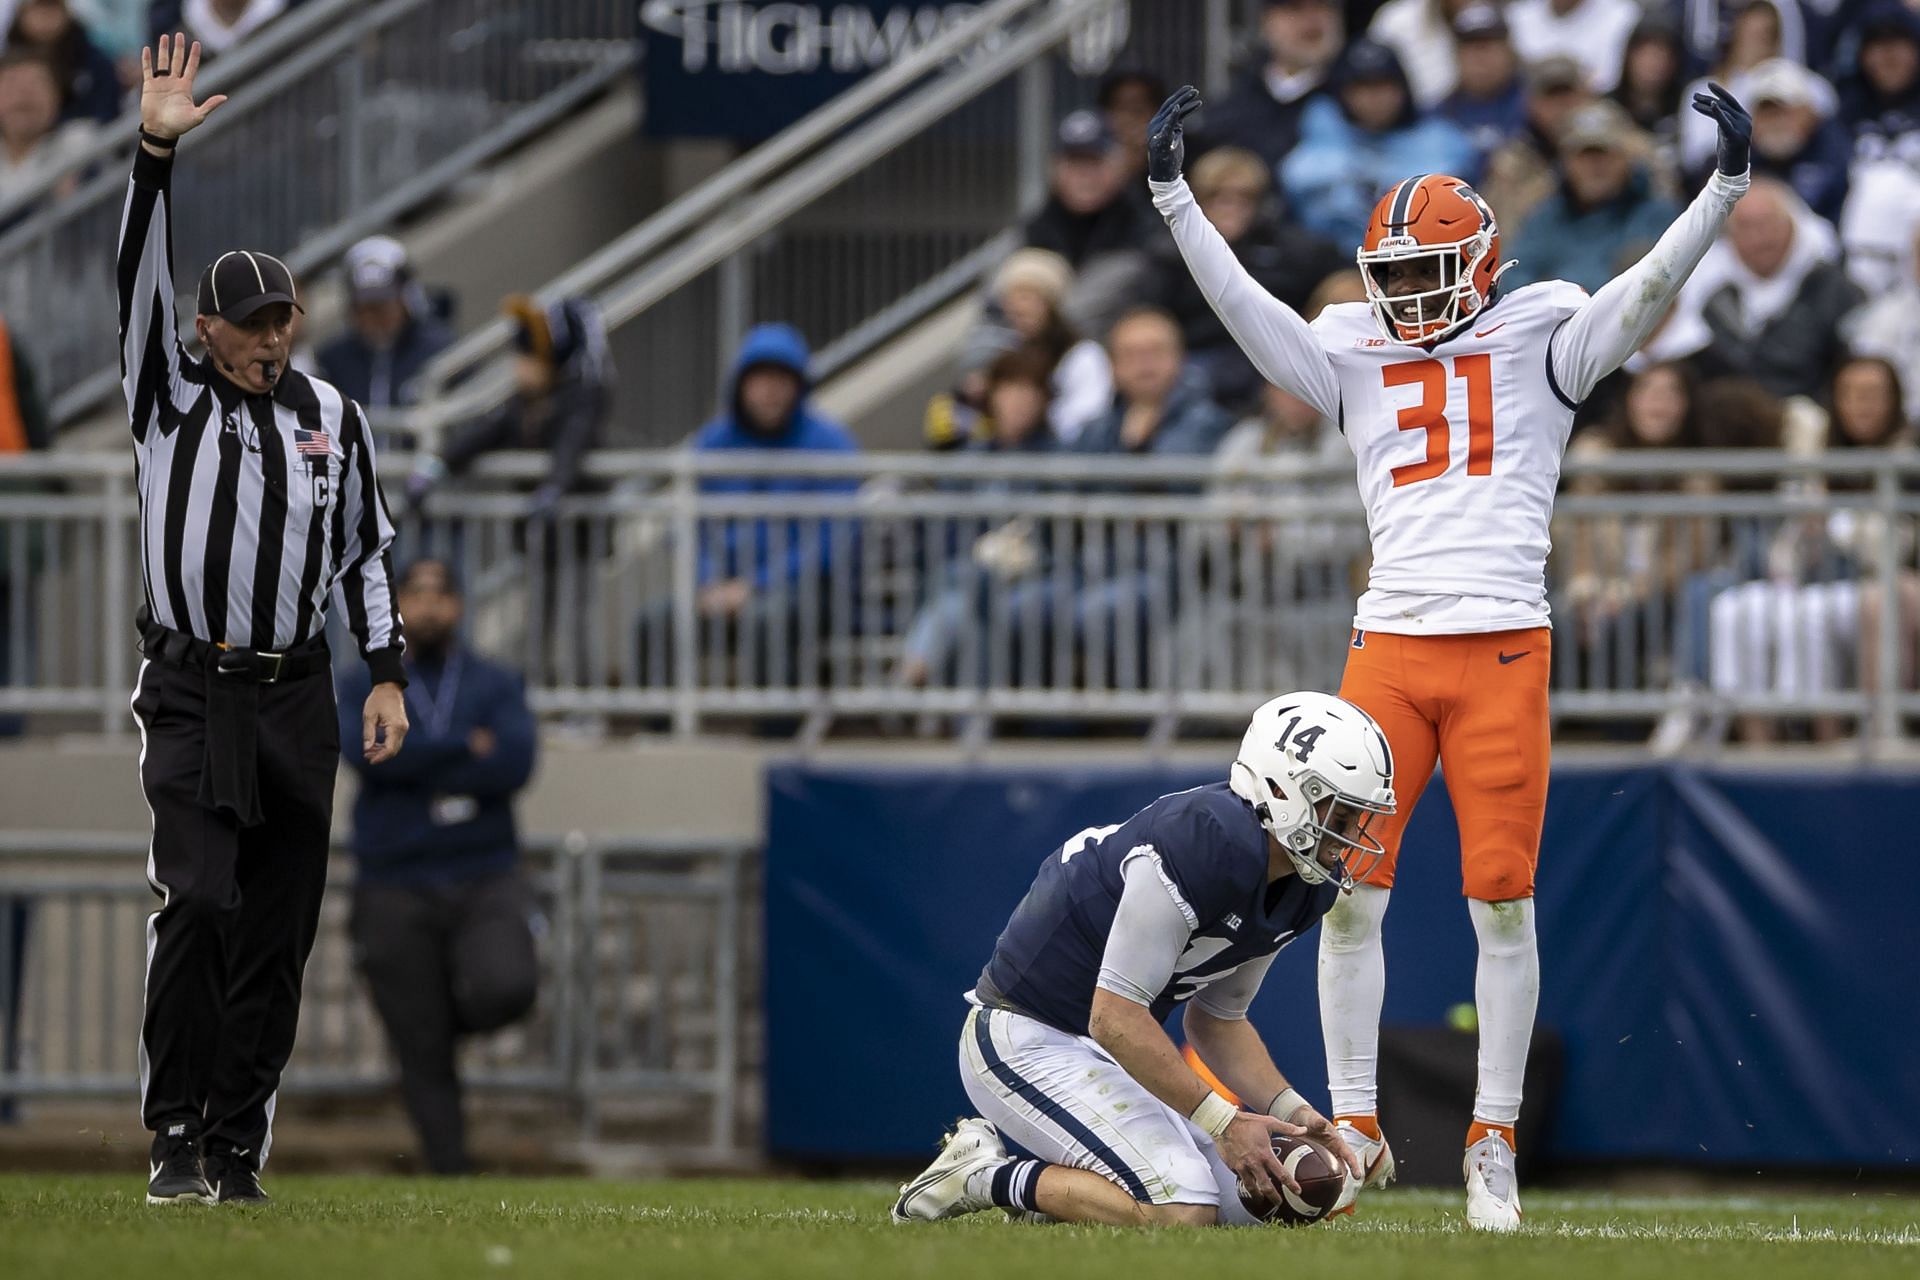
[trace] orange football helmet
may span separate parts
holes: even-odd
[[[1407,178],[1390,190],[1374,207],[1357,259],[1380,332],[1391,341],[1420,345],[1441,341],[1467,323],[1492,300],[1496,280],[1505,268],[1499,265],[1499,232],[1492,210],[1466,181],[1446,175],[1428,174]],[[1426,291],[1389,295],[1385,264],[1425,258],[1439,261],[1438,285]]]

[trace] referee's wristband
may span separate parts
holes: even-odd
[[[1188,1116],[1193,1122],[1215,1139],[1220,1138],[1238,1114],[1238,1108],[1217,1093],[1210,1090]]]
[[[139,140],[157,149],[171,152],[176,148],[178,143],[178,138],[169,138],[154,134],[142,127],[139,131]]]
[[[1267,1113],[1273,1117],[1284,1120],[1289,1120],[1292,1114],[1300,1107],[1309,1105],[1307,1100],[1296,1090],[1290,1086],[1281,1091],[1270,1103]]]

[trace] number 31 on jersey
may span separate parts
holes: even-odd
[[[1490,353],[1481,352],[1458,356],[1450,362],[1432,358],[1407,361],[1383,366],[1382,375],[1387,388],[1414,386],[1420,388],[1420,401],[1399,411],[1397,427],[1402,431],[1425,430],[1427,438],[1425,459],[1391,469],[1394,488],[1436,478],[1447,471],[1451,463],[1451,425],[1446,415],[1450,377],[1464,382],[1467,391],[1468,441],[1467,474],[1479,477],[1494,474],[1494,412]]]

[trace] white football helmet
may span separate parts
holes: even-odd
[[[1253,807],[1263,826],[1285,850],[1301,878],[1312,885],[1334,880],[1346,892],[1376,866],[1386,850],[1366,832],[1375,816],[1395,813],[1392,758],[1385,734],[1367,712],[1340,698],[1317,692],[1297,692],[1270,700],[1255,712],[1230,771],[1231,789]]]

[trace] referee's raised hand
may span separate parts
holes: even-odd
[[[153,48],[143,48],[141,53],[142,87],[140,107],[142,130],[163,139],[176,139],[200,125],[214,110],[227,101],[227,95],[214,95],[198,105],[194,102],[193,85],[199,66],[202,46],[196,41],[189,45],[183,33],[169,37],[163,34]]]

